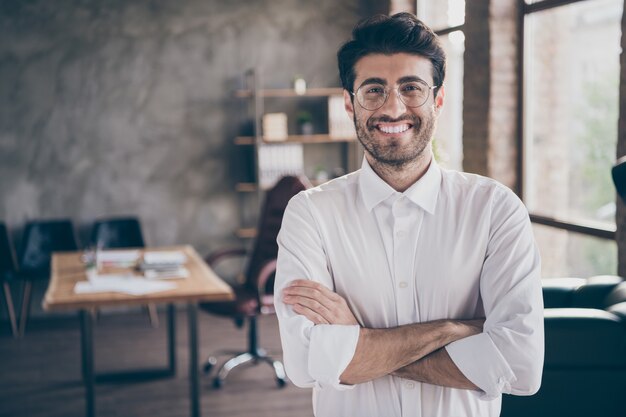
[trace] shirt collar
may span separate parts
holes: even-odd
[[[433,158],[428,169],[424,175],[404,192],[400,193],[395,190],[375,173],[364,156],[359,179],[359,183],[360,193],[367,210],[370,211],[376,206],[393,195],[403,195],[416,204],[431,214],[435,213],[434,212],[440,187],[442,174],[439,166]]]

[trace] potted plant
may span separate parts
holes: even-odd
[[[300,132],[303,135],[313,135],[313,127],[312,116],[310,112],[306,111],[300,111],[297,115],[297,121]]]

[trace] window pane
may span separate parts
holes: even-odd
[[[615,241],[597,238],[541,225],[533,224],[533,229],[542,259],[542,278],[561,277],[587,277],[595,275],[617,274],[617,246]]]
[[[438,121],[433,147],[438,162],[444,167],[458,170],[462,170],[463,151],[462,146],[463,75],[464,34],[460,30],[440,37],[447,56],[446,76],[444,81],[445,89],[445,99],[443,108]]]
[[[418,0],[417,5],[417,16],[435,31],[454,26],[463,25],[465,17],[465,0]]]
[[[526,17],[525,62],[525,135],[524,198],[530,212],[573,222],[579,222],[606,227],[615,227],[615,193],[609,172],[616,156],[619,79],[619,63],[621,28],[622,0],[595,0],[581,2],[531,14]]]

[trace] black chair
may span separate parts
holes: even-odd
[[[78,247],[72,222],[65,220],[37,221],[28,222],[25,226],[19,259],[19,272],[18,277],[23,280],[23,294],[18,334],[23,337],[30,310],[32,285],[34,281],[48,280],[50,276],[50,263],[52,253],[58,251],[76,251]]]
[[[127,217],[125,218],[120,218],[102,219],[95,222],[93,227],[90,241],[92,245],[100,249],[137,248],[143,248],[145,245],[140,222],[136,217]],[[147,308],[149,313],[150,321],[153,327],[158,327],[159,323],[156,305],[152,304],[148,304]]]
[[[626,156],[623,156],[617,160],[615,164],[612,168],[612,178],[618,194],[622,199],[622,200],[626,201]]]
[[[283,387],[286,383],[286,377],[282,363],[269,357],[264,349],[259,348],[256,317],[261,314],[269,314],[274,312],[273,299],[273,278],[276,266],[276,259],[278,251],[276,240],[281,224],[284,211],[290,198],[309,187],[308,179],[289,176],[281,179],[266,195],[258,225],[258,233],[245,272],[245,282],[233,288],[235,293],[235,301],[225,302],[202,303],[199,307],[210,313],[233,318],[238,328],[242,327],[246,318],[249,324],[248,333],[248,349],[244,352],[238,352],[221,366],[213,381],[213,387],[220,388],[229,372],[237,366],[251,361],[255,364],[263,362],[273,367],[278,386]],[[211,254],[206,260],[209,265],[213,267],[220,261],[230,257],[246,255],[246,249],[225,249]],[[204,372],[208,374],[217,361],[214,357],[210,357],[204,366]]]
[[[17,271],[13,247],[5,224],[0,222],[0,280],[3,286],[3,291],[8,315],[13,336],[17,338],[18,334],[17,324],[14,306],[9,282],[14,279]]]

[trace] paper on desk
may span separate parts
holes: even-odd
[[[170,279],[183,279],[189,277],[189,272],[185,267],[180,267],[173,270],[165,270],[161,271],[157,270],[144,270],[144,277],[149,280]]]
[[[138,261],[140,254],[138,250],[107,250],[105,251],[97,251],[96,259],[99,265],[105,264],[126,265],[130,264],[134,264]]]
[[[81,294],[107,292],[117,292],[136,296],[154,293],[173,289],[177,287],[176,283],[151,280],[131,275],[112,275],[91,275],[88,281],[77,282],[74,288],[74,293]]]
[[[185,254],[181,251],[164,251],[158,252],[145,252],[143,258],[144,263],[149,264],[182,264],[186,262],[187,258]]]

